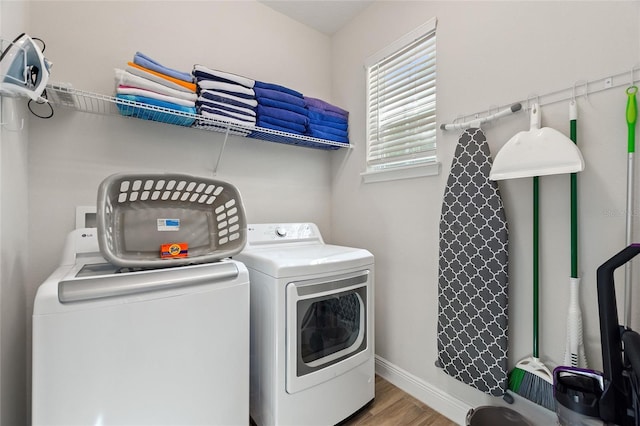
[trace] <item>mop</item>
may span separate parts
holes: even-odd
[[[630,245],[633,241],[633,236],[634,180],[634,164],[635,142],[635,129],[637,118],[637,106],[636,95],[638,88],[635,86],[630,86],[626,91],[627,96],[626,119],[628,127],[628,157],[627,180],[626,230],[626,246]],[[632,261],[625,263],[624,303],[624,325],[630,328],[631,313],[632,281]]]
[[[587,363],[584,348],[581,310],[579,302],[579,297],[580,279],[578,275],[578,235],[577,212],[577,173],[570,174],[571,201],[571,266],[570,289],[570,298],[567,317],[567,338],[564,361],[564,365],[569,366],[587,368]],[[577,107],[575,99],[570,101],[570,136],[572,141],[577,144]]]

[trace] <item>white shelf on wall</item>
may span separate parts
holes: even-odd
[[[112,96],[84,91],[72,88],[68,85],[56,83],[47,84],[46,95],[51,105],[69,108],[88,113],[108,115],[116,115],[124,117],[142,118],[167,124],[178,125],[189,128],[220,133],[243,136],[273,142],[324,150],[334,150],[342,148],[351,148],[350,144],[289,133],[253,126],[247,126],[216,120],[198,115],[132,101],[117,98]]]

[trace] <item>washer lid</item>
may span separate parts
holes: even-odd
[[[374,257],[370,252],[364,249],[316,243],[304,244],[297,244],[288,245],[283,244],[276,247],[272,246],[266,247],[246,249],[233,258],[242,262],[249,268],[259,271],[276,278],[280,278],[320,273],[335,272],[346,269],[361,267],[370,267],[374,262]]]

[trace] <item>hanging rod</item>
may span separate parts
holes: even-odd
[[[439,127],[443,130],[465,129],[471,127],[478,127],[485,123],[511,114],[521,110],[522,108],[521,103],[515,103],[510,107],[488,116],[487,117],[479,118],[466,122],[462,123],[443,124]]]
[[[574,99],[579,96],[584,96],[588,99],[589,95],[625,86],[634,86],[637,80],[635,77],[636,72],[640,70],[640,65],[634,65],[630,71],[621,72],[590,81],[581,80],[575,82],[573,86],[541,95],[531,95],[526,99],[513,103],[512,106],[518,104],[525,104],[528,110],[529,104],[532,99],[540,106],[549,105]],[[476,124],[480,119],[480,124],[494,119],[496,115],[502,116],[508,114],[509,106],[497,107],[500,108],[508,108],[495,114],[490,115],[484,118],[477,118],[483,115],[490,113],[493,109],[466,115],[457,118],[463,120],[467,119],[469,121],[462,123],[443,124],[439,127],[443,130],[463,129],[469,127],[469,124]],[[585,87],[580,93],[577,93],[577,86]]]

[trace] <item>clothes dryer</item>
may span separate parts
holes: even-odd
[[[33,378],[32,425],[247,425],[249,418],[249,283],[247,268],[238,261],[227,260],[219,262],[159,269],[135,271],[120,270],[105,261],[98,249],[96,229],[77,229],[68,236],[61,265],[38,289],[34,304],[33,321]]]
[[[347,418],[373,400],[375,380],[374,361],[374,257],[368,250],[326,244],[314,223],[286,223],[282,224],[257,224],[248,226],[247,244],[242,252],[234,257],[246,265],[249,271],[251,292],[251,336],[250,413],[257,425],[333,425]]]

